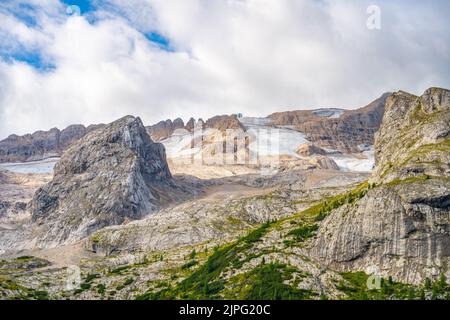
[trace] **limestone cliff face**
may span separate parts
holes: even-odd
[[[32,221],[44,228],[39,241],[43,246],[51,246],[78,240],[105,226],[120,224],[127,219],[138,219],[157,210],[175,198],[181,198],[190,192],[175,183],[168,168],[164,147],[150,139],[140,119],[128,116],[110,124],[87,135],[66,151],[55,167],[53,180],[48,184],[37,191],[31,203]]]
[[[73,143],[78,140],[86,134],[103,126],[104,125],[92,125],[86,128],[82,125],[72,125],[61,131],[56,128],[54,128],[48,131],[38,131],[32,134],[28,134],[23,136],[12,135],[0,142],[0,162],[21,162],[37,160],[52,156],[59,156]]]
[[[419,97],[403,92],[398,92],[387,99],[386,110],[382,126],[376,136],[376,161],[377,165],[371,181],[378,183],[426,175],[433,176],[450,176],[450,94],[448,90],[432,88]]]
[[[82,125],[72,125],[61,131],[59,139],[59,149],[62,150],[66,150],[74,141],[78,140],[84,136],[87,132],[87,129]]]
[[[0,142],[0,162],[12,162],[32,160],[40,159],[47,156],[57,155],[59,148],[60,131],[55,128],[48,131],[40,131],[22,136],[12,135]]]
[[[377,183],[376,187],[369,189],[366,195],[350,204],[346,204],[332,212],[321,225],[317,238],[309,244],[311,255],[321,263],[334,269],[343,270],[359,270],[386,276],[392,276],[397,280],[412,283],[421,283],[427,278],[437,278],[443,273],[449,276],[450,250],[450,139],[450,107],[448,90],[433,88],[428,90],[420,97],[402,92],[395,93],[387,101],[385,115],[379,132],[376,137],[376,152],[377,164],[370,182]]]
[[[328,112],[321,110],[306,110],[275,113],[269,116],[273,125],[282,126],[292,126],[297,130],[303,132],[306,136],[308,140],[319,146],[338,150],[345,153],[352,152],[360,152],[358,146],[367,144],[371,145],[373,144],[375,132],[379,129],[384,112],[384,108],[386,100],[390,93],[386,93],[365,107],[355,110],[336,110]]]

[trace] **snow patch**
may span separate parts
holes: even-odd
[[[365,158],[358,158],[352,155],[336,155],[330,157],[334,160],[341,170],[346,171],[364,172],[368,172],[372,171],[375,165],[374,151],[373,146],[367,146],[366,150],[360,154]]]
[[[270,127],[270,118],[247,117],[239,119],[242,124],[246,129],[248,134],[254,135],[257,139],[249,144],[250,151],[261,156],[266,156],[289,155],[299,157],[295,150],[302,144],[309,143],[304,134],[298,131],[294,130],[293,126],[284,126]]]
[[[59,161],[60,157],[56,157],[52,158],[48,158],[43,160],[27,162],[19,163],[1,163],[0,168],[2,168],[12,172],[25,174],[30,173],[48,174],[53,173],[54,165]]]
[[[274,128],[251,128],[246,131],[257,138],[249,144],[250,151],[262,156],[270,156],[285,155],[298,156],[296,149],[302,144],[309,142],[302,133],[290,129]]]
[[[303,144],[310,144],[311,142],[306,139],[305,135],[289,126],[274,127],[270,125],[270,118],[246,117],[238,119],[246,129],[248,135],[255,137],[250,139],[249,148],[251,154],[261,156],[277,156],[286,155],[294,157],[303,158],[296,153],[298,147]],[[373,146],[367,145],[362,145],[358,148],[363,152],[357,157],[351,154],[342,154],[335,150],[326,149],[330,158],[334,160],[341,170],[345,171],[364,172],[370,172],[373,168],[375,162],[374,157]],[[199,154],[203,150],[196,144],[195,148],[191,148],[193,137],[192,133],[182,130],[176,130],[173,135],[168,138],[160,142],[165,146],[167,157],[171,159],[189,157],[195,154]],[[340,109],[319,109],[323,112],[328,112],[327,115],[335,117],[339,116],[345,111]],[[205,141],[214,140],[213,136],[217,131],[210,129],[206,129],[203,133]],[[333,112],[332,116],[329,112]]]
[[[339,118],[345,111],[346,110],[334,108],[322,108],[324,109],[320,109],[314,110],[312,111],[314,115],[321,117],[335,118]]]

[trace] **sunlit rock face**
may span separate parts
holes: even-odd
[[[156,211],[166,204],[189,194],[186,188],[175,183],[169,170],[163,145],[152,141],[140,119],[127,116],[87,135],[66,151],[55,167],[54,177],[52,181],[37,191],[31,203],[32,222],[43,227],[44,231],[38,242],[42,246],[50,246],[78,240],[105,226],[121,224],[127,219],[139,219],[148,214]]]
[[[379,128],[383,117],[386,100],[391,93],[386,93],[365,107],[354,110],[328,109],[291,111],[275,113],[269,116],[271,124],[279,126],[289,126],[303,133],[308,140],[318,146],[336,150],[345,153],[360,152],[358,146],[364,144],[372,145],[375,133]]]
[[[400,281],[420,284],[427,278],[437,279],[442,273],[449,276],[450,248],[450,111],[449,90],[431,88],[420,97],[403,92],[394,93],[387,101],[384,119],[376,138],[375,149],[377,164],[370,181],[372,188],[360,199],[334,210],[321,226],[317,239],[310,244],[311,254],[324,265],[339,270],[359,270],[391,277]]]

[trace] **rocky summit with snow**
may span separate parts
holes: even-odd
[[[80,126],[23,136],[11,136],[0,143],[0,298],[101,299],[443,299],[449,298],[450,258],[450,90],[431,87],[419,97],[402,91],[385,94],[363,108],[348,110],[336,108],[279,112],[265,117],[249,117],[241,114],[216,116],[209,119],[167,120],[145,127],[140,118],[129,116],[91,130]],[[81,271],[80,286],[67,288],[67,274],[75,264]]]

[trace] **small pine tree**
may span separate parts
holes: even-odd
[[[438,282],[439,289],[442,291],[445,291],[447,287],[447,281],[446,276],[442,273],[440,276],[440,278]]]
[[[189,255],[189,259],[191,259],[191,260],[195,258],[196,256],[196,251],[194,248],[191,253]]]
[[[422,289],[420,289],[419,296],[420,300],[425,300],[426,298],[425,291],[422,287]]]
[[[438,299],[439,295],[439,291],[437,287],[438,286],[433,286],[432,291],[432,300],[434,300]]]
[[[432,281],[428,278],[426,278],[425,281],[425,288],[426,290],[430,290],[432,285],[431,282]]]
[[[414,300],[416,297],[416,293],[414,289],[414,287],[413,289],[412,287],[408,289],[408,300]]]

